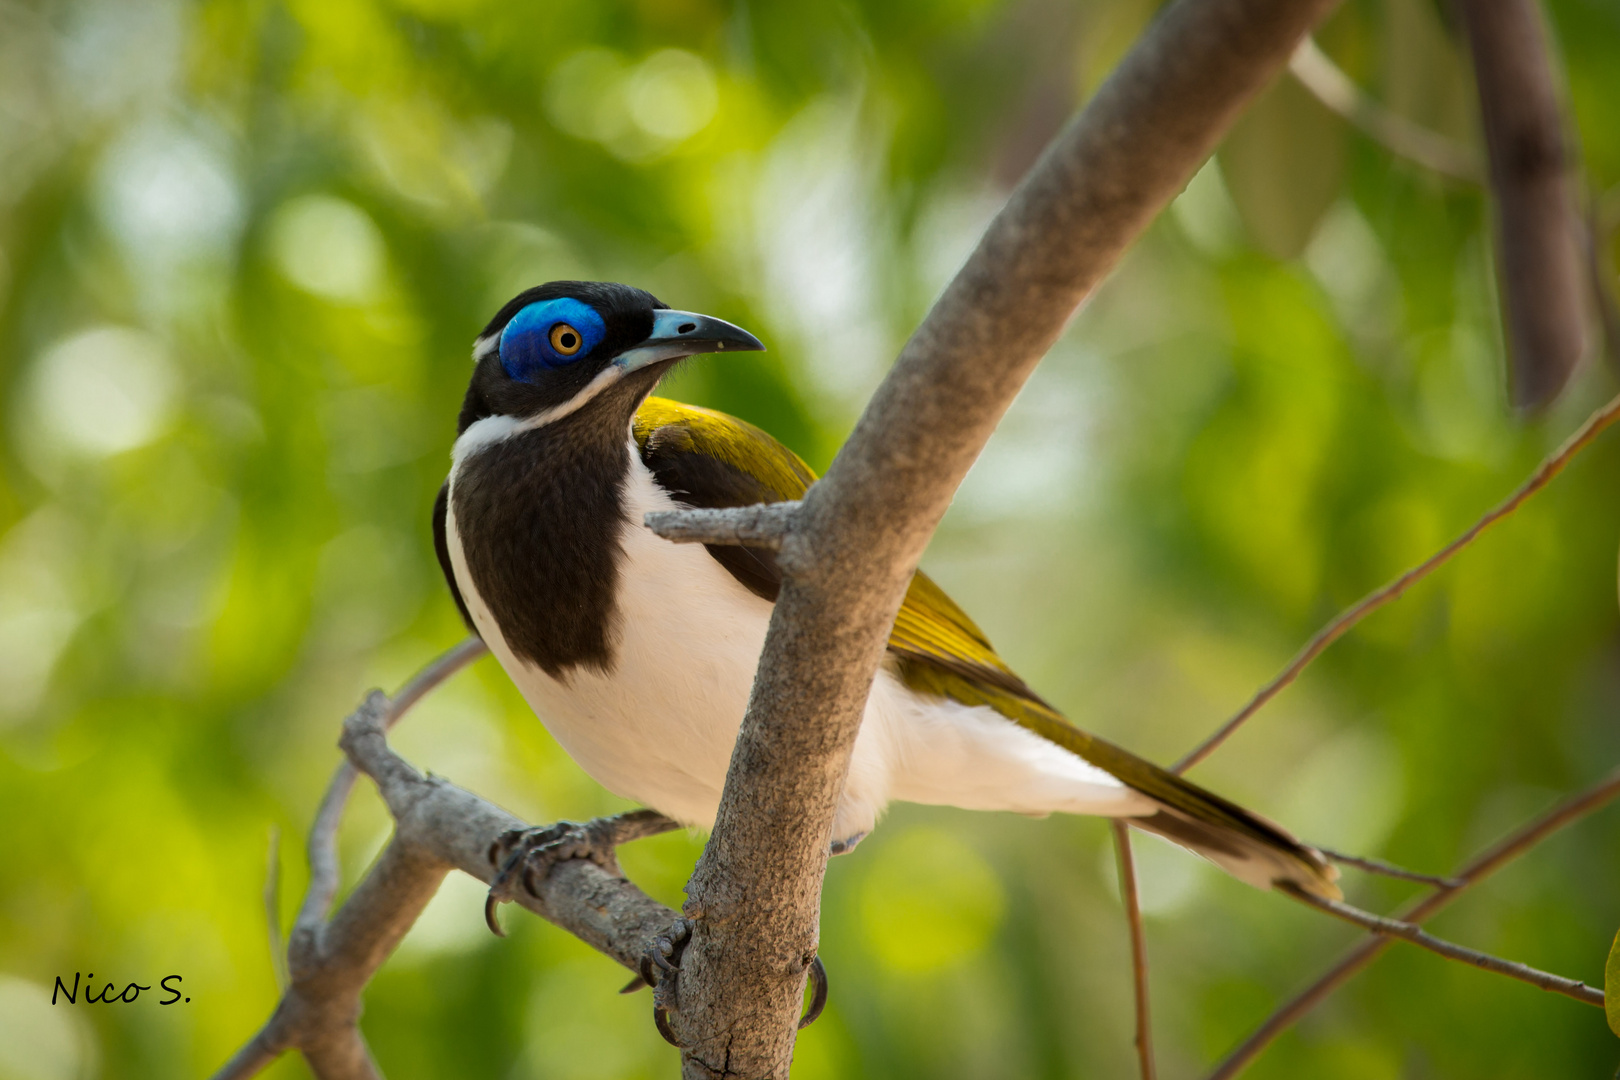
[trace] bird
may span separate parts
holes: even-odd
[[[652,394],[671,368],[697,354],[764,350],[756,336],[719,318],[669,308],[644,290],[612,282],[556,281],[527,289],[505,304],[473,342],[473,370],[460,411],[449,472],[432,509],[435,549],[455,604],[562,748],[603,787],[688,827],[711,828],[782,576],[773,552],[758,547],[672,543],[649,531],[643,518],[653,512],[798,500],[817,478],[801,458],[766,432],[738,418]],[[978,625],[920,570],[912,579],[869,695],[828,844],[832,855],[852,851],[893,800],[1040,816],[1060,812],[1118,818],[1188,849],[1248,884],[1340,899],[1336,866],[1282,827],[1072,724],[1007,666]]]

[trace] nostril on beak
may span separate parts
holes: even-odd
[[[683,323],[677,329],[677,333],[682,334],[690,333],[696,329],[696,323]]]

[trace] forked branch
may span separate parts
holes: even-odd
[[[1616,772],[1588,790],[1560,803],[1473,858],[1452,875],[1457,884],[1433,892],[1395,917],[1399,922],[1418,925],[1437,914],[1465,892],[1563,828],[1599,810],[1620,795],[1620,772]],[[1388,948],[1395,939],[1375,934],[1349,951],[1337,964],[1277,1010],[1207,1076],[1206,1080],[1232,1080],[1275,1039]]]
[[[504,833],[527,827],[519,819],[441,779],[423,776],[388,747],[385,732],[424,695],[485,651],[475,639],[456,647],[430,665],[392,700],[374,691],[345,723],[342,745],[349,759],[335,774],[309,836],[311,882],[288,945],[290,980],[269,1022],[214,1076],[214,1080],[239,1080],[256,1075],[287,1050],[300,1050],[319,1080],[376,1080],[380,1075],[358,1030],[362,990],[407,932],[449,872],[458,869],[488,883],[497,872],[489,854]],[[578,859],[557,864],[531,891],[520,891],[514,898],[528,909],[569,931],[633,971],[648,942],[674,918],[674,913],[594,862]],[[340,880],[335,835],[347,796],[360,772],[374,779],[396,822],[395,834],[377,863],[330,919],[326,918]]]

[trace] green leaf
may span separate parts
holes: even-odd
[[[1257,101],[1236,124],[1218,152],[1221,171],[1241,217],[1257,247],[1278,259],[1292,259],[1304,251],[1325,211],[1341,196],[1347,159],[1347,127],[1296,82],[1284,78]]]
[[[1605,1008],[1607,1020],[1611,1030],[1620,1037],[1620,933],[1617,934],[1608,957],[1605,970]]]

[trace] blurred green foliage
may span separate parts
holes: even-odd
[[[486,0],[10,0],[0,5],[0,1078],[163,1077],[209,1072],[265,1018],[277,997],[262,901],[268,833],[280,826],[283,921],[304,884],[299,837],[335,764],[338,723],[368,685],[392,685],[462,634],[431,553],[426,511],[444,473],[472,335],[520,287],[559,277],[618,279],[755,329],[773,351],[692,363],[666,392],[745,415],[824,467],[881,372],[1014,180],[1153,15],[1150,1],[500,3]],[[1507,414],[1484,198],[1399,162],[1285,81],[1258,105],[1078,319],[1015,406],[964,488],[926,561],[1032,684],[1083,723],[1162,760],[1179,754],[1247,697],[1332,612],[1424,555],[1503,495],[1614,383],[1596,362],[1545,418]],[[1620,761],[1620,641],[1614,584],[1620,450],[1612,436],[1446,572],[1355,632],[1205,767],[1199,778],[1324,843],[1439,871]],[[802,1077],[1046,1077],[1131,1075],[1129,962],[1105,828],[1094,820],[1009,818],[900,806],[871,840],[829,870],[822,944],[834,985],[829,1014],[799,1040]],[[554,928],[522,917],[504,942],[482,930],[477,886],[453,878],[368,993],[364,1030],[390,1078],[670,1076],[676,1062],[617,968]],[[1254,1077],[1604,1076],[1620,1055],[1598,1012],[1399,947],[1273,1047]],[[1149,839],[1139,841],[1163,1071],[1181,1077],[1223,1052],[1345,945],[1350,932]],[[1596,983],[1620,913],[1620,818],[1612,810],[1551,841],[1436,923],[1441,934]],[[406,755],[538,822],[622,806],[578,773],[487,659],[432,698],[397,735]],[[1350,0],[1320,41],[1356,80],[1400,114],[1477,147],[1466,62],[1442,3]],[[1609,0],[1551,3],[1592,192],[1620,183],[1620,7]],[[188,1005],[49,1006],[52,980],[78,971],[121,983],[183,975]],[[626,850],[631,876],[673,904],[702,840],[677,834]],[[343,827],[350,882],[377,852],[389,822],[366,790]],[[1383,908],[1410,889],[1351,878],[1351,897]]]

